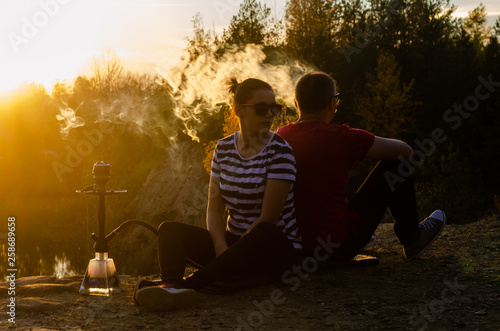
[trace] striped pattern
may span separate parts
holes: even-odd
[[[278,134],[270,133],[274,136],[270,140],[256,156],[249,158],[242,158],[236,148],[236,142],[239,132],[238,132],[219,141],[215,150],[212,165],[212,176],[220,178],[220,191],[226,207],[230,213],[227,227],[230,232],[241,236],[260,215],[263,196],[267,179],[290,180],[292,184],[280,218],[277,225],[287,236],[292,242],[295,248],[301,249],[301,241],[297,227],[293,197],[294,185],[296,173],[295,159],[291,148]]]

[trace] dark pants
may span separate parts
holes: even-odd
[[[365,181],[348,204],[349,210],[354,211],[359,217],[359,227],[355,233],[351,233],[345,242],[332,254],[331,259],[339,261],[346,261],[350,260],[360,253],[375,231],[388,207],[394,219],[394,231],[399,240],[402,245],[410,244],[416,241],[420,234],[418,226],[419,222],[418,218],[414,184],[411,177],[405,178],[401,176],[398,171],[400,161],[381,161],[374,168]],[[402,182],[394,179],[390,174],[399,176],[399,179],[404,178]]]
[[[280,274],[296,261],[297,254],[290,240],[273,224],[265,222],[259,224],[251,231],[241,238],[226,231],[226,238],[229,248],[216,258],[215,252],[210,234],[206,229],[176,222],[164,222],[159,226],[158,243],[158,252],[162,281],[180,287],[200,289],[214,282],[232,280],[255,276],[276,276]],[[185,280],[183,280],[184,272],[187,263],[200,269]]]

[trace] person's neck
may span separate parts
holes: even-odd
[[[308,114],[301,114],[299,120],[298,119],[297,123],[305,122],[320,121],[325,123],[329,123],[328,116],[329,115],[325,113],[327,112],[318,112],[320,113]]]
[[[264,133],[258,134],[252,134],[244,130],[240,130],[238,137],[236,142],[238,150],[241,156],[246,157],[251,157],[257,155],[261,151],[263,147],[269,140],[271,136],[271,132],[269,131]]]

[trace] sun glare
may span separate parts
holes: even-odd
[[[154,7],[147,3],[131,1],[135,6],[115,0],[91,0],[82,2],[73,0],[54,0],[40,1],[30,0],[8,5],[0,4],[0,35],[7,37],[0,39],[0,91],[8,91],[16,88],[24,83],[34,83],[41,84],[49,91],[57,81],[71,81],[79,75],[85,74],[90,62],[94,56],[99,56],[105,48],[115,49],[120,57],[124,57],[125,64],[131,63],[134,71],[139,69],[141,60],[154,61],[151,57],[162,58],[168,57],[168,47],[172,44],[165,39],[165,33],[172,35],[175,31],[165,28],[165,14],[172,13],[171,5],[158,6]],[[130,59],[126,58],[129,54],[134,54]]]
[[[31,3],[31,6],[10,8],[12,18],[1,22],[1,33],[7,37],[2,39],[2,53],[0,53],[0,70],[2,77],[0,84],[0,91],[12,90],[24,83],[40,83],[48,90],[58,81],[75,78],[86,65],[90,57],[99,51],[97,47],[92,47],[95,42],[96,26],[89,25],[88,18],[96,15],[96,6],[81,6],[77,2],[57,0],[58,1]],[[80,17],[87,17],[86,21]]]

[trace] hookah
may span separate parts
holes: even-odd
[[[98,235],[92,233],[90,237],[95,241],[94,249],[95,253],[95,258],[91,259],[85,273],[79,292],[85,294],[103,296],[107,296],[121,291],[120,281],[115,266],[113,259],[108,257],[109,248],[108,243],[117,233],[129,224],[136,224],[144,226],[156,234],[158,234],[157,230],[148,224],[137,220],[129,220],[124,222],[109,234],[105,236],[105,195],[126,193],[126,190],[114,190],[106,189],[106,185],[109,180],[111,171],[111,165],[103,161],[95,163],[93,167],[93,173],[96,184],[75,192],[79,193],[90,194],[99,196],[98,217],[99,230]]]

